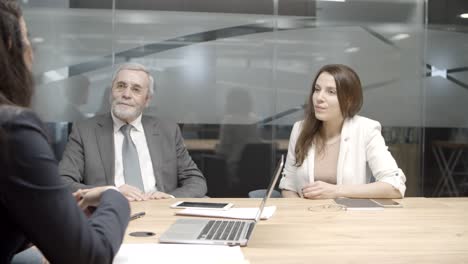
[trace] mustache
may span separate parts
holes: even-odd
[[[119,100],[115,100],[113,103],[113,105],[125,105],[134,107],[135,105],[131,103]]]

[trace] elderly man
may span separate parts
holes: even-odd
[[[203,197],[207,191],[205,178],[192,160],[185,146],[178,126],[153,117],[142,115],[144,108],[148,106],[154,91],[154,82],[152,77],[143,65],[132,63],[127,63],[118,68],[113,77],[111,95],[111,113],[100,115],[84,121],[74,124],[68,143],[59,166],[60,173],[64,181],[70,184],[73,191],[80,189],[106,185],[114,185],[131,201],[177,197]]]

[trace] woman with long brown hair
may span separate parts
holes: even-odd
[[[12,0],[0,0],[0,166],[1,170],[0,179],[0,263],[10,263],[14,255],[24,249],[32,242],[51,263],[111,263],[121,244],[129,218],[129,205],[127,199],[113,187],[104,187],[96,188],[91,191],[79,191],[73,195],[59,177],[57,163],[50,147],[41,121],[29,108],[32,95],[32,79],[30,70],[33,57],[27,34],[27,29],[18,4]],[[85,212],[89,213],[88,207],[96,207],[94,213],[87,218]]]
[[[404,173],[399,168],[389,151],[381,134],[381,126],[379,122],[357,115],[363,103],[362,87],[358,75],[350,67],[340,64],[324,65],[318,72],[314,80],[305,113],[305,119],[294,124],[290,138],[287,158],[280,186],[283,197],[302,197],[312,199],[320,199],[341,197],[358,198],[403,198],[406,189]],[[373,175],[375,182],[370,182]]]

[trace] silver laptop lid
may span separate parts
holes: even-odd
[[[271,180],[269,186],[263,199],[260,205],[259,209],[255,218],[255,222],[259,221],[267,201],[270,197],[273,191],[277,181],[281,173],[284,163],[284,155],[281,155],[281,157],[276,168],[274,175]]]

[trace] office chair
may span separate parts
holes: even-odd
[[[206,179],[208,191],[207,196],[212,197],[230,197],[230,191],[228,190],[227,171],[227,167],[225,158],[223,156],[210,154],[201,154],[201,169]]]
[[[275,161],[274,156],[276,148],[276,144],[272,143],[252,143],[246,145],[242,153],[241,159],[240,159],[237,171],[237,175],[240,180],[240,184],[236,192],[242,197],[248,197],[249,192],[253,190],[264,189],[268,187],[274,168]]]

